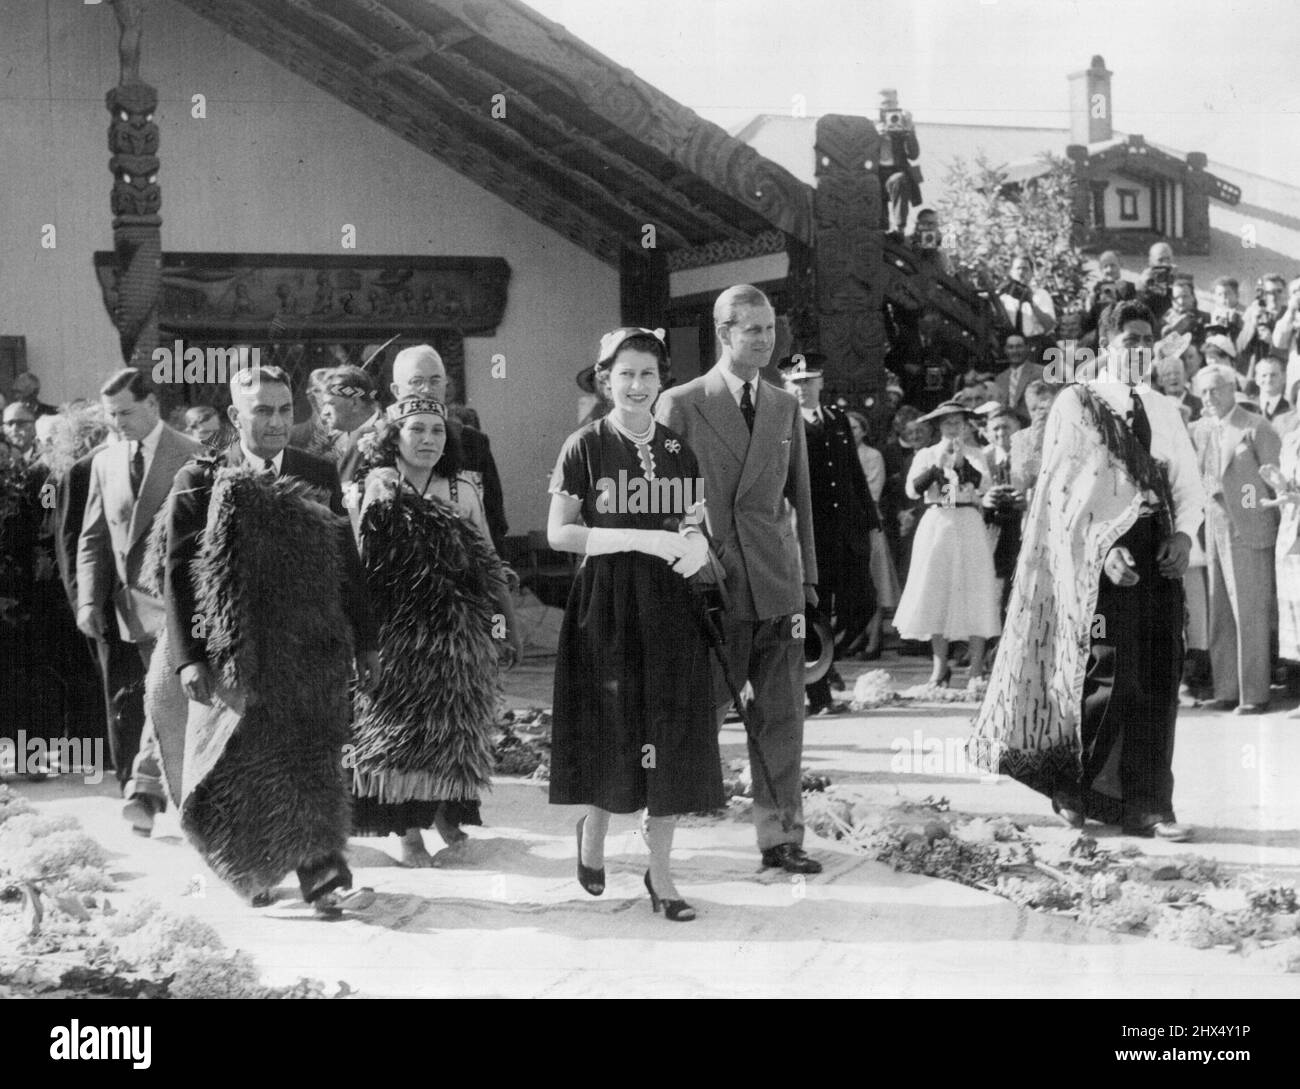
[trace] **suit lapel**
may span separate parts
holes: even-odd
[[[1225,420],[1220,437],[1220,447],[1219,451],[1220,459],[1219,473],[1221,478],[1228,468],[1232,458],[1232,454],[1241,435],[1241,429],[1239,425],[1240,409],[1235,407]]]
[[[775,396],[777,390],[769,384],[759,381],[763,387],[758,398],[754,428],[748,447],[737,489],[737,496],[748,490],[783,438],[782,429],[782,414],[778,408]],[[802,415],[798,423],[803,426]]]
[[[129,534],[131,521],[134,516],[135,498],[132,493],[130,482],[131,444],[127,441],[120,441],[112,447],[103,477],[104,502],[106,511],[115,512],[119,528],[125,521]],[[114,547],[120,547],[120,541],[115,539]]]
[[[169,430],[165,426],[163,430],[134,505],[128,538],[128,548],[134,547],[139,538],[148,530],[153,518],[169,491],[174,476],[173,451]]]
[[[739,407],[721,375],[718,365],[706,375],[704,383],[705,398],[697,403],[701,415],[739,462],[744,463],[752,440]],[[756,412],[761,413],[761,408],[756,406]],[[762,399],[763,395],[759,393],[757,398]]]

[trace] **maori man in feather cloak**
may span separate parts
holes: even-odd
[[[1171,767],[1183,650],[1184,597],[1181,578],[1204,513],[1204,494],[1194,450],[1174,402],[1153,391],[1144,380],[1153,355],[1155,318],[1141,302],[1125,301],[1111,311],[1104,371],[1096,381],[1067,386],[1057,399],[1046,423],[1041,470],[1026,525],[1004,632],[986,696],[977,717],[970,751],[979,767],[1011,776],[1051,798],[1054,810],[1076,828],[1089,819],[1122,826],[1125,833],[1175,840],[1190,839],[1190,830],[1175,821]]]
[[[352,878],[343,855],[350,829],[349,786],[342,753],[349,736],[353,658],[360,686],[368,691],[378,675],[375,628],[368,602],[365,578],[343,508],[338,474],[333,464],[287,446],[294,413],[289,378],[281,368],[263,367],[235,374],[229,415],[240,439],[221,455],[192,461],[178,473],[153,548],[166,611],[167,637],[154,656],[146,692],[159,729],[165,779],[179,806],[184,831],[217,874],[257,905],[271,902],[272,891],[289,871],[296,870],[304,900],[326,916],[369,902],[368,889],[350,893]]]

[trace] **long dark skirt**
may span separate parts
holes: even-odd
[[[572,589],[561,630],[555,676],[550,801],[554,804],[593,805],[618,814],[648,808],[651,817],[711,810],[724,804],[708,651],[700,625],[699,606],[685,581],[660,559],[635,552],[587,558]]]
[[[1110,824],[1174,820],[1172,762],[1179,687],[1184,652],[1183,633],[1184,601],[1181,580],[1165,578],[1158,572],[1159,518],[1143,517],[1115,544],[1132,552],[1141,581],[1129,588],[1116,587],[1103,573],[1098,596],[1096,624],[1084,683],[1082,717],[1082,768],[1079,789],[1085,815]]]

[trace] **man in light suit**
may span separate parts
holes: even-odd
[[[1238,714],[1258,714],[1268,709],[1270,677],[1270,613],[1275,592],[1274,547],[1279,521],[1278,510],[1260,502],[1273,496],[1260,474],[1261,465],[1278,464],[1281,443],[1275,431],[1262,417],[1245,411],[1235,402],[1236,376],[1230,368],[1211,364],[1195,376],[1206,415],[1192,427],[1192,435],[1208,497],[1205,529],[1210,618],[1209,638],[1215,700],[1210,706],[1221,711],[1235,708]]]
[[[163,619],[161,602],[139,588],[150,529],[181,467],[204,447],[162,423],[157,393],[147,373],[130,368],[117,372],[100,390],[106,418],[121,440],[96,452],[91,464],[89,489],[77,550],[77,625],[91,639],[105,639],[105,609],[111,594],[121,639],[135,647],[139,669],[134,679],[142,683]],[[110,722],[110,745],[120,782],[130,768],[130,780],[122,784],[128,802],[123,813],[139,833],[149,835],[155,814],[166,807],[153,730],[141,713],[133,713],[136,702],[128,700],[116,722]]]
[[[1029,361],[1029,349],[1025,336],[1013,332],[1006,337],[1004,349],[1008,365],[1007,369],[998,374],[994,381],[995,399],[1013,410],[1023,426],[1027,427],[1030,422],[1030,413],[1026,401],[1026,394],[1031,384],[1042,379],[1045,370],[1042,364]]]
[[[757,376],[775,347],[775,314],[766,296],[753,286],[741,285],[727,289],[714,304],[714,321],[720,348],[719,361],[707,374],[661,394],[655,417],[683,437],[697,457],[704,475],[707,525],[725,572],[725,587],[730,606],[724,620],[725,652],[736,684],[749,680],[755,695],[749,707],[751,767],[754,771],[754,819],[763,865],[805,874],[821,872],[822,865],[802,850],[801,763],[804,717],[803,644],[806,603],[815,607],[818,576],[804,426],[796,397]],[[761,773],[756,745],[772,775],[771,793]],[[716,711],[720,729],[730,700],[723,698]],[[714,694],[727,693],[719,680]]]

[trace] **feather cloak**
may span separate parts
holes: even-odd
[[[1060,787],[1077,784],[1080,772],[1083,683],[1091,648],[1091,632],[1103,562],[1112,545],[1138,520],[1144,494],[1133,478],[1155,477],[1152,469],[1114,433],[1113,418],[1086,388],[1073,385],[1060,395],[1048,422],[1035,496],[1026,523],[1004,630],[970,745],[971,758],[981,769],[1008,775],[1049,796]],[[1124,463],[1138,461],[1135,472]]]
[[[371,697],[359,697],[349,764],[353,767],[352,789],[357,796],[388,804],[417,800],[472,801],[488,786],[494,766],[490,734],[499,689],[497,640],[493,637],[496,586],[503,578],[503,565],[474,528],[443,501],[400,494],[377,497],[363,511],[360,530],[372,604],[379,623],[379,644],[382,667],[379,683]]]
[[[245,712],[231,733],[221,733],[212,723],[186,729],[187,703],[175,673],[174,655],[164,634],[155,650],[147,686],[150,712],[158,732],[168,790],[179,805],[183,830],[217,875],[245,895],[276,885],[290,870],[345,847],[352,822],[343,755],[350,722],[351,629],[338,592],[341,566],[336,518],[308,486],[288,477],[269,478],[243,466],[216,470],[202,542],[192,567],[199,615],[205,619],[208,661],[218,682],[244,696]],[[147,566],[158,586],[170,507],[156,523]]]

